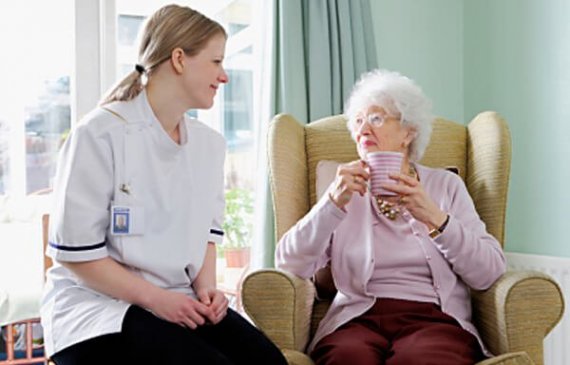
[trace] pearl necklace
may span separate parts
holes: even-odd
[[[374,197],[376,202],[378,212],[386,217],[391,220],[395,220],[400,213],[400,200],[394,203],[388,201],[381,198],[381,194]],[[410,164],[408,175],[415,178],[419,181],[419,178],[416,170],[414,166]]]
[[[376,196],[375,198],[377,205],[378,211],[383,215],[389,219],[391,220],[395,220],[399,214],[400,210],[397,204],[388,202],[388,201],[381,199],[380,196]]]

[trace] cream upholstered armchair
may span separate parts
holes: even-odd
[[[489,289],[472,295],[474,320],[489,349],[497,356],[479,364],[543,364],[543,339],[560,320],[564,307],[563,298],[559,287],[550,277],[537,272],[508,272]],[[441,119],[436,120],[430,144],[421,163],[433,167],[457,167],[489,232],[503,244],[507,193],[511,159],[511,140],[506,122],[495,112],[483,112],[467,126]],[[288,115],[277,115],[271,123],[268,139],[269,160],[272,194],[275,210],[276,235],[277,240],[293,225],[306,214],[316,201],[315,181],[317,163],[322,160],[345,162],[357,159],[356,147],[349,134],[342,116],[328,117],[304,126]],[[313,364],[304,350],[331,302],[315,300],[315,289],[312,282],[278,270],[260,270],[250,274],[245,278],[242,289],[243,306],[250,318],[281,348],[291,364]]]

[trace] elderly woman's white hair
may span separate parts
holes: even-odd
[[[409,147],[409,157],[411,161],[419,161],[423,155],[430,139],[433,119],[430,100],[426,97],[419,86],[411,79],[398,73],[385,70],[377,69],[364,74],[355,85],[345,106],[345,114],[348,119],[347,126],[355,139],[353,124],[358,113],[373,105],[381,107],[391,116],[399,118],[403,126],[412,126],[416,131],[416,137]]]

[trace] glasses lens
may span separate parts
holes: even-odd
[[[382,125],[384,121],[384,117],[382,115],[378,114],[372,114],[368,116],[368,123],[373,126],[377,127]]]

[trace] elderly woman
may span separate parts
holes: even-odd
[[[376,70],[364,75],[354,88],[347,104],[348,127],[356,143],[360,160],[338,166],[335,180],[313,209],[283,236],[276,250],[277,267],[308,279],[330,262],[333,279],[338,291],[308,350],[317,365],[326,364],[403,364],[472,364],[489,356],[471,319],[470,289],[486,290],[505,272],[506,264],[500,245],[486,230],[460,177],[451,172],[426,167],[418,164],[430,139],[432,120],[430,103],[413,80],[394,72]],[[389,174],[390,182],[381,184],[383,193],[373,195],[370,188],[371,172],[370,155],[379,151],[398,152],[402,157],[400,170]]]

